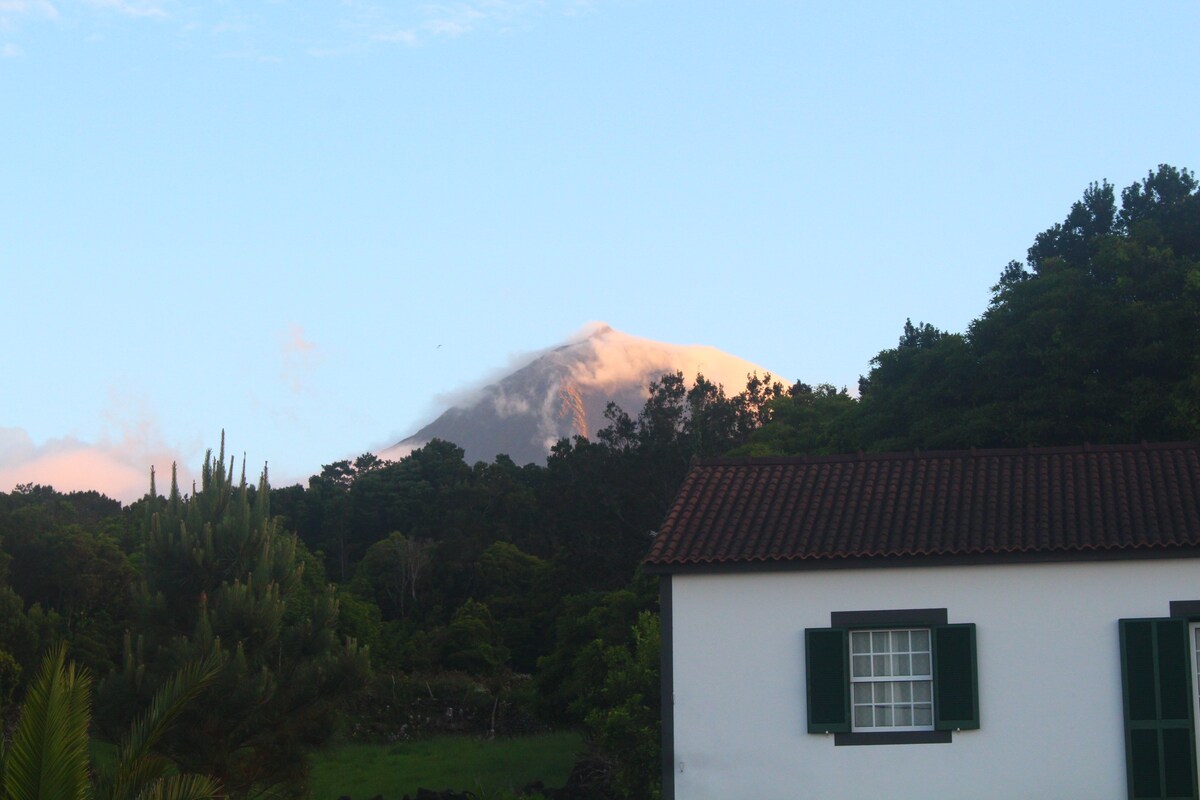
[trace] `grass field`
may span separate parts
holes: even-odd
[[[343,795],[359,800],[381,795],[388,800],[399,800],[406,794],[415,795],[417,788],[467,790],[483,794],[516,789],[538,780],[551,787],[563,786],[577,755],[584,747],[579,733],[567,732],[489,741],[465,737],[445,737],[386,745],[350,744],[315,754],[312,767],[312,800],[334,800]]]

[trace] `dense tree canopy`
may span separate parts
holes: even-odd
[[[804,391],[776,404],[776,419],[753,437],[750,452],[777,453],[1043,445],[1185,439],[1200,436],[1200,194],[1192,173],[1164,165],[1121,192],[1120,207],[1110,183],[1092,184],[1062,222],[1037,235],[1024,263],[1009,262],[993,289],[989,306],[961,335],[907,322],[897,346],[877,354],[869,374],[860,381],[858,401],[812,398]]]
[[[337,637],[338,604],[332,587],[305,587],[296,537],[283,534],[269,510],[270,494],[265,469],[252,499],[243,469],[240,483],[234,483],[232,462],[226,467],[223,440],[219,456],[206,455],[199,490],[185,498],[172,475],[171,491],[160,511],[150,506],[141,586],[136,595],[138,618],[136,646],[127,640],[124,670],[107,680],[100,695],[111,726],[121,720],[120,711],[158,688],[181,663],[217,656],[225,663],[220,675],[165,742],[173,758],[186,769],[215,776],[233,796],[246,796],[270,789],[302,792],[305,773],[304,750],[326,741],[333,731],[340,702],[366,682],[368,668],[365,652]]]

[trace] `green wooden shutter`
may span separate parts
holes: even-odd
[[[978,689],[975,624],[970,623],[933,626],[934,689],[934,704],[935,730],[979,729],[980,723]]]
[[[840,628],[805,629],[805,655],[807,694],[808,733],[837,733],[850,731],[849,682],[847,632]]]
[[[1119,622],[1129,799],[1134,800],[1197,800],[1196,753],[1192,716],[1192,689],[1187,622],[1181,619],[1161,618],[1157,619],[1126,619]]]

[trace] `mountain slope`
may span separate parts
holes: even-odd
[[[749,373],[766,374],[765,369],[707,346],[666,344],[631,336],[602,325],[583,337],[547,351],[499,381],[485,387],[468,402],[452,407],[413,435],[378,453],[381,457],[394,460],[433,438],[447,439],[464,448],[468,462],[492,460],[497,454],[507,454],[517,463],[542,462],[557,439],[579,435],[591,437],[606,424],[604,412],[609,400],[636,415],[646,400],[648,384],[666,373],[681,371],[690,383],[698,373],[732,393],[742,391]]]

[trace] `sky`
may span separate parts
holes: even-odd
[[[682,2],[639,0],[468,0],[440,3],[136,0],[0,0],[0,492],[30,481],[66,490],[96,488],[128,502],[146,491],[150,465],[192,476],[221,435],[253,474],[268,462],[273,486],[301,482],[328,463],[392,444],[438,414],[446,400],[601,320],[634,337],[716,347],[793,380],[854,387],[878,351],[895,345],[907,317],[959,332],[983,311],[999,274],[1097,180],[1123,188],[1161,164],[1200,168],[1200,4],[1193,2]]]

